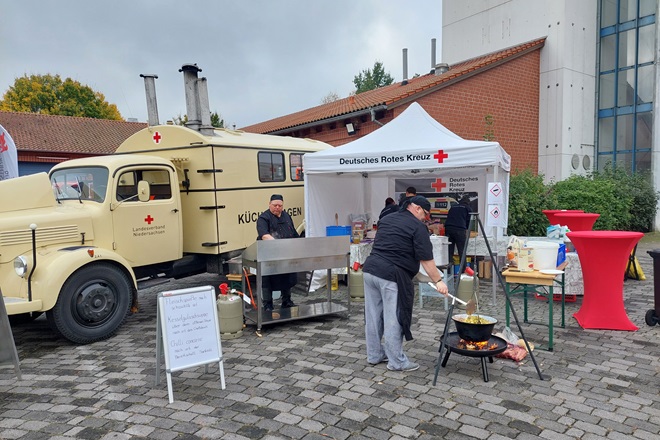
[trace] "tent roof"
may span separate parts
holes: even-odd
[[[431,169],[493,166],[498,165],[507,172],[510,170],[510,157],[502,147],[496,142],[466,140],[453,133],[430,116],[418,103],[414,102],[396,118],[376,131],[354,141],[335,148],[304,155],[304,169],[306,174],[334,172],[370,172],[409,169]]]

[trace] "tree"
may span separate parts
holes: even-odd
[[[373,70],[369,69],[364,70],[354,77],[353,81],[356,88],[356,94],[371,90],[377,89],[377,88],[392,84],[394,82],[394,78],[389,73],[385,73],[383,64],[379,61],[376,61],[373,66]]]
[[[339,95],[337,93],[333,91],[334,92],[329,92],[321,101],[322,104],[327,104],[333,102],[334,102],[340,99]]]
[[[7,111],[23,112],[70,116],[88,117],[100,119],[123,120],[121,115],[115,104],[109,104],[102,93],[96,92],[88,86],[84,85],[67,77],[63,82],[60,75],[33,75],[16,78],[14,85],[9,88],[0,102],[0,110]]]
[[[216,128],[225,128],[224,123],[224,118],[223,120],[218,112],[212,112],[210,116],[211,118],[211,125]],[[182,116],[180,114],[172,118],[173,124],[178,125],[184,126],[188,121],[187,114]]]
[[[223,120],[218,112],[212,112],[211,115],[211,125],[216,128],[224,128],[224,118]]]

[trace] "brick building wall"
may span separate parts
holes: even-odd
[[[511,156],[512,172],[529,169],[537,174],[538,166],[540,60],[540,51],[536,50],[522,56],[428,94],[415,100],[434,118],[462,138],[473,140],[483,140],[486,134],[492,134],[492,139],[500,143]],[[296,132],[296,136],[316,139],[335,146],[344,145],[377,129],[381,126],[373,122],[368,114],[362,117],[305,129]],[[408,105],[403,105],[388,111],[379,122],[387,123],[406,109]],[[357,127],[357,136],[348,136],[345,124],[350,121]],[[491,116],[492,125],[488,125],[485,116]]]
[[[498,142],[511,156],[512,172],[531,169],[535,174],[538,170],[539,108],[539,93],[540,51],[534,51],[521,57],[447,87],[417,100],[420,105],[433,117],[450,130],[465,139],[482,140],[487,132],[492,132],[492,139]],[[486,119],[487,115],[492,116],[492,124],[487,126]]]

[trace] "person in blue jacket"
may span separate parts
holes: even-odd
[[[380,215],[379,216],[379,221],[385,216],[392,213],[396,212],[399,210],[399,206],[395,203],[394,199],[390,197],[388,197],[385,201],[385,206],[381,211]]]
[[[449,262],[453,262],[454,248],[456,247],[460,259],[462,259],[464,249],[470,224],[470,215],[471,211],[470,204],[470,197],[466,195],[462,197],[457,205],[452,206],[448,212],[446,220],[444,224],[445,228],[445,234],[449,240]]]

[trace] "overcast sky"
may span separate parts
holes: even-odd
[[[183,77],[178,71],[183,64],[196,63],[208,81],[210,107],[221,114],[228,126],[242,127],[319,105],[324,97],[333,92],[344,98],[354,89],[353,78],[364,69],[371,68],[376,60],[383,62],[387,72],[400,82],[403,73],[402,48],[408,48],[408,77],[431,70],[431,38],[437,39],[436,62],[441,62],[441,0],[129,0],[94,1],[88,0],[3,0],[0,12],[0,91],[3,95],[19,76],[35,74],[59,74],[63,79],[70,77],[104,94],[107,101],[117,105],[123,117],[147,122],[146,101],[141,73],[157,74],[156,87],[160,122],[185,113]]]

